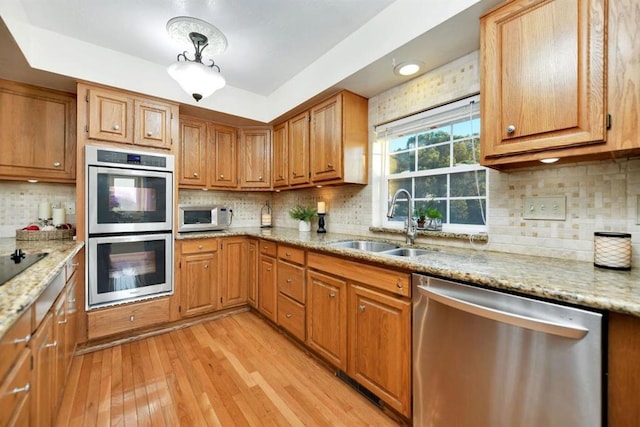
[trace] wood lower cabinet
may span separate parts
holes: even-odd
[[[411,390],[407,385],[411,383],[411,301],[390,296],[352,283],[349,289],[348,347],[349,351],[348,374],[359,383],[383,399],[387,404],[406,416],[411,416]]]
[[[346,281],[314,271],[307,271],[307,302],[306,306],[307,316],[307,335],[306,344],[339,369],[347,372],[347,286]]]
[[[67,296],[66,291],[62,291],[53,309],[53,335],[55,344],[54,371],[55,372],[53,380],[52,395],[53,406],[56,408],[62,397],[67,375],[67,360],[68,342],[69,336],[68,332],[67,301]]]
[[[76,103],[74,95],[0,79],[0,179],[19,180],[33,179],[52,182],[76,182]]]
[[[277,322],[277,271],[276,250],[276,244],[262,240],[258,243],[260,248],[259,267],[258,294],[258,308],[259,312],[272,321]]]
[[[88,312],[88,339],[95,339],[156,325],[167,323],[170,319],[169,298],[158,298],[130,304],[95,310]]]
[[[608,381],[608,426],[615,427],[635,426],[640,425],[640,405],[638,405],[638,396],[640,396],[640,318],[633,316],[614,313],[610,313],[609,317],[608,338],[608,373],[606,377]]]
[[[240,130],[240,146],[238,158],[238,171],[240,188],[247,189],[271,189],[271,168],[272,162],[271,151],[272,147],[271,140],[271,130],[268,128],[245,128]]]
[[[258,306],[258,277],[259,243],[256,239],[249,239],[247,242],[247,261],[246,265],[247,271],[247,300],[250,306],[257,308]]]
[[[179,310],[182,318],[208,313],[216,310],[218,306],[218,300],[219,266],[218,239],[197,239],[195,240],[185,240],[180,243],[181,251],[181,257],[179,265],[180,275],[180,299]]]
[[[55,395],[54,389],[55,385],[55,356],[56,344],[54,336],[53,319],[53,313],[47,313],[40,324],[38,329],[34,334],[30,344],[33,361],[33,366],[31,376],[31,410],[30,417],[32,425],[37,426],[47,426],[52,424],[54,415]]]
[[[5,426],[28,426],[30,418],[31,388],[31,353],[29,349],[23,348],[20,352],[15,360],[15,365],[4,380],[0,385],[0,425]]]
[[[250,268],[248,265],[248,243],[246,238],[242,237],[234,238],[223,238],[220,243],[221,253],[221,268],[222,272],[219,286],[220,302],[222,308],[227,308],[235,306],[242,305],[247,303],[247,281]]]

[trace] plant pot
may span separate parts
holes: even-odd
[[[427,218],[426,226],[426,230],[439,231],[443,230],[442,229],[442,219],[440,218]]]
[[[311,229],[311,222],[309,221],[304,221],[300,220],[298,223],[298,230],[302,232],[309,232]]]

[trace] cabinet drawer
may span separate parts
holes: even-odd
[[[147,301],[116,307],[104,309],[87,313],[88,317],[88,338],[93,339],[115,334],[161,323],[168,322],[170,318],[169,303],[169,298],[162,298],[162,299]]]
[[[218,239],[212,238],[214,239],[183,240],[181,243],[181,254],[187,254],[200,253],[217,251],[218,247]]]
[[[13,326],[9,329],[0,342],[0,380],[4,377],[11,367],[22,349],[25,348],[31,337],[32,310],[29,308],[22,314]]]
[[[284,245],[279,245],[277,250],[278,258],[294,263],[301,265],[304,265],[305,261],[305,251],[302,249]]]
[[[78,265],[78,257],[77,255],[72,259],[70,260],[66,263],[64,268],[65,272],[65,282],[68,282],[69,280],[73,275],[76,271]]]
[[[9,373],[6,379],[0,386],[0,425],[6,426],[20,406],[22,401],[28,397],[30,384],[29,386],[31,369],[30,362],[30,358],[31,354],[29,349],[24,348],[20,354],[14,367]]]
[[[304,268],[281,261],[279,261],[277,273],[278,279],[278,291],[303,304],[305,303]]]
[[[305,307],[300,304],[281,294],[278,297],[278,324],[288,331],[301,341],[305,341]]]
[[[260,250],[261,254],[262,254],[274,257],[277,255],[277,247],[276,243],[263,240],[261,240],[260,243]]]
[[[57,299],[65,285],[65,276],[63,271],[61,270],[49,284],[42,294],[39,296],[34,305],[34,315],[32,329],[35,331]]]

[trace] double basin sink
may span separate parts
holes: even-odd
[[[415,257],[428,254],[430,251],[425,249],[401,247],[390,243],[365,240],[349,240],[351,241],[346,241],[331,243],[329,246],[340,248],[354,249],[384,255],[403,257]]]

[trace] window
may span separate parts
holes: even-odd
[[[381,145],[383,162],[381,188],[382,211],[386,212],[393,196],[400,188],[412,193],[415,208],[426,208],[432,211],[437,210],[442,216],[443,229],[451,231],[465,229],[472,231],[482,231],[486,229],[487,174],[486,169],[479,165],[479,141],[480,133],[479,96],[474,96],[423,112],[419,114],[376,127],[378,141]],[[382,218],[383,225],[397,227],[404,223],[408,212],[407,197],[402,195],[398,196],[394,219]]]

